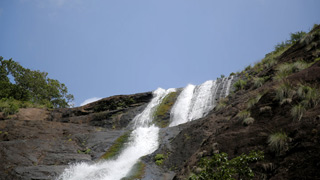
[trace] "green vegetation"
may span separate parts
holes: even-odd
[[[259,94],[255,97],[250,99],[247,104],[247,108],[251,109],[249,108],[251,108],[256,104],[257,104],[263,95],[261,94]]]
[[[254,120],[254,118],[250,117],[248,117],[244,119],[242,123],[244,124],[242,125],[248,125],[253,124]]]
[[[305,35],[306,37],[306,33],[302,31],[298,31],[300,32],[292,33],[291,33],[290,37],[291,36],[290,40],[285,41],[280,43],[275,46],[275,52],[277,52],[282,51],[282,50],[287,48],[296,43],[302,39],[303,39]]]
[[[298,105],[294,105],[291,110],[291,114],[294,119],[295,120],[296,120],[300,121],[304,114],[306,110],[304,106],[301,104],[296,104]]]
[[[227,106],[228,98],[221,98],[217,104],[215,108],[217,110],[223,109],[223,108]]]
[[[292,44],[296,43],[301,40],[304,36],[306,36],[307,33],[302,31],[297,31],[299,32],[293,33],[290,34],[291,38],[290,40]]]
[[[259,151],[258,152],[252,151],[247,155],[245,153],[230,160],[228,159],[228,155],[225,153],[214,154],[211,158],[202,158],[199,165],[200,166],[198,174],[194,174],[189,177],[189,180],[224,180],[247,179],[253,179],[254,175],[253,171],[250,167],[250,163],[254,163],[260,160],[264,159],[263,152]]]
[[[286,81],[282,83],[276,90],[276,99],[278,99],[279,100],[281,105],[285,103],[291,103],[293,97],[295,93],[295,92],[292,86],[289,82]]]
[[[86,148],[88,149],[81,151],[83,150],[77,150],[77,153],[82,154],[88,154],[92,151],[91,150],[90,148]]]
[[[279,132],[271,134],[268,138],[268,144],[272,151],[277,153],[280,154],[284,149],[285,151],[288,145],[287,142],[288,141],[288,137],[286,133],[284,132]]]
[[[69,107],[68,103],[73,100],[73,95],[69,94],[66,86],[62,83],[57,80],[51,79],[47,77],[48,73],[39,71],[35,71],[22,67],[19,63],[14,61],[11,59],[5,60],[0,55],[0,101],[1,99],[0,106],[1,111],[5,111],[5,114],[11,114],[17,112],[17,109],[25,106],[29,106],[28,104],[32,104],[31,106],[40,107],[44,106],[50,108]],[[7,102],[7,105],[3,104]]]
[[[234,83],[234,85],[235,91],[242,90],[243,90],[247,83],[247,81],[240,79]]]
[[[0,112],[3,112],[5,117],[6,116],[11,115],[17,113],[19,109],[19,101],[15,100],[11,98],[12,99],[7,99],[5,98],[0,100]]]
[[[297,93],[298,97],[302,100],[305,107],[311,108],[315,106],[319,103],[320,99],[320,90],[316,88],[313,88],[309,86],[300,84],[298,87]]]
[[[265,77],[254,77],[253,79],[254,87],[257,88],[261,87],[266,81],[269,77],[267,76]]]
[[[245,69],[245,71],[247,71],[251,70],[252,66],[251,68],[251,65],[248,65]]]
[[[121,151],[125,145],[129,140],[129,139],[131,132],[127,132],[125,133],[116,140],[115,141],[114,143],[101,158],[106,160],[109,159],[116,157]]]
[[[316,58],[313,62],[314,63],[320,61],[320,57]]]
[[[144,174],[145,174],[145,169],[146,165],[142,162],[140,161],[134,165],[132,169],[129,173],[128,177],[125,177],[120,180],[135,180],[142,179]]]
[[[277,68],[277,72],[274,78],[276,80],[282,80],[286,78],[288,76],[293,73],[298,72],[310,66],[312,64],[307,63],[303,61],[297,61],[293,63],[286,63],[280,64]]]
[[[4,98],[0,99],[0,112],[3,112],[5,116],[11,115],[17,113],[19,110],[19,108],[35,108],[33,107],[44,108],[48,106],[44,105],[40,105],[34,104],[30,102],[26,101],[22,101],[14,99],[15,98],[9,97],[11,98]]]
[[[245,110],[241,111],[235,116],[241,120],[239,121],[242,121],[247,118],[250,117],[251,113],[249,112],[251,111]]]
[[[292,66],[293,68],[292,64],[285,63],[280,65],[277,68],[277,72],[275,78],[275,80],[282,80],[286,78],[286,77],[292,73]]]
[[[289,104],[293,102],[293,98],[295,101],[295,103],[298,99],[298,104],[293,105],[292,109],[291,110],[291,114],[294,119],[294,120],[298,120],[300,121],[303,115],[308,108],[312,108],[316,106],[320,101],[320,90],[316,88],[310,87],[311,86],[301,84],[296,87],[294,87],[289,83],[285,80],[276,90],[276,97],[280,102],[281,105],[287,103]]]
[[[166,116],[170,113],[170,110],[174,104],[175,101],[179,93],[177,92],[172,92],[165,96],[161,103],[157,108],[153,115],[154,123],[158,126],[162,128],[167,127],[169,124],[170,120],[168,117],[167,120],[164,120]]]
[[[242,120],[242,124],[245,125],[249,125],[253,123],[254,122],[254,118],[250,117],[251,115],[250,111],[246,110],[242,110],[244,111],[241,111],[236,115],[237,119],[238,117],[241,122]]]
[[[262,60],[263,65],[264,63],[264,68],[270,68],[275,65],[276,65],[277,62],[275,58],[273,57],[268,57]]]
[[[162,165],[165,158],[164,154],[156,154],[155,159],[154,157],[156,165],[161,166]]]

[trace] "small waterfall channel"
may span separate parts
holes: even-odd
[[[138,114],[133,120],[134,126],[127,145],[116,159],[101,161],[93,164],[89,164],[84,162],[71,165],[67,168],[64,171],[57,179],[60,180],[120,180],[124,177],[126,177],[135,164],[139,161],[140,157],[150,154],[158,148],[159,144],[158,140],[159,138],[159,127],[156,127],[152,122],[154,113],[156,109],[165,97],[170,93],[176,91],[176,89],[170,89],[166,90],[159,88],[153,92],[153,98],[142,113]],[[171,127],[200,118],[208,114],[214,107],[219,98],[227,96],[229,92],[233,77],[225,78],[215,81],[209,81],[197,86],[189,84],[181,92],[171,110],[170,115],[171,122],[169,126]]]

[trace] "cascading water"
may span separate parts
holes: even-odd
[[[140,157],[150,154],[158,148],[158,136],[159,128],[152,125],[151,126],[153,113],[155,109],[161,102],[166,95],[171,92],[175,91],[175,89],[170,89],[166,90],[159,88],[153,92],[154,97],[142,113],[136,116],[133,120],[135,124],[134,129],[130,136],[130,140],[127,146],[120,154],[116,159],[97,163],[95,164],[80,163],[72,165],[63,172],[58,178],[60,180],[119,180],[127,175],[130,171],[133,166],[138,162]]]
[[[195,86],[190,84],[183,89],[183,90],[178,97],[171,111],[170,118],[172,121],[173,119],[175,120],[171,122],[169,126],[176,126],[176,125],[184,123],[188,121],[188,118],[192,102],[192,98],[194,93]]]
[[[176,91],[176,89],[170,89],[166,90],[159,88],[153,92],[153,98],[142,113],[138,114],[133,120],[134,126],[127,145],[116,159],[98,162],[94,164],[80,163],[72,165],[66,169],[58,178],[58,180],[119,180],[124,177],[126,177],[134,165],[138,162],[140,157],[147,155],[153,152],[158,148],[159,128],[152,124],[154,112],[163,99],[170,93]],[[215,81],[207,81],[199,86],[195,86],[190,84],[183,89],[172,108],[170,115],[171,122],[169,126],[174,126],[203,117],[209,113],[214,107],[219,98],[228,96],[233,77],[225,78]]]
[[[213,81],[207,81],[199,86],[189,85],[183,89],[179,96],[170,113],[171,119],[170,127],[185,123],[203,117],[209,113],[215,106],[218,98],[225,97],[229,94],[230,87],[234,76],[232,76],[228,78],[223,78],[219,80]]]

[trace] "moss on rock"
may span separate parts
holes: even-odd
[[[126,142],[128,142],[131,132],[131,131],[125,133],[116,140],[115,141],[113,145],[109,148],[105,154],[101,156],[101,159],[106,159],[104,160],[110,159],[118,155],[119,155],[120,152],[123,148]]]
[[[155,120],[153,120],[156,125],[162,128],[167,127],[170,121],[170,111],[176,100],[178,95],[179,95],[179,92],[172,92],[167,95],[166,95],[161,103],[157,108],[153,115],[154,119]]]
[[[128,176],[121,179],[122,180],[133,180],[142,179],[144,174],[145,174],[145,169],[146,165],[142,162],[140,161],[136,163],[133,167],[131,171],[130,171]]]

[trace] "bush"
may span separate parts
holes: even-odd
[[[305,36],[306,36],[307,33],[302,31],[299,31],[295,33],[291,33],[290,37],[291,35],[291,40],[290,40],[292,44],[293,44],[299,41]]]
[[[157,164],[158,166],[162,165],[165,157],[164,158],[164,154],[156,154],[155,159],[156,166]]]
[[[291,102],[292,100],[292,98],[295,93],[295,92],[292,87],[290,83],[286,81],[280,85],[276,90],[276,100],[277,98],[280,102],[280,104],[284,104],[286,102]]]
[[[251,70],[252,66],[251,68],[251,65],[248,65],[245,69],[245,71],[247,71]]]
[[[298,72],[309,67],[311,64],[307,63],[303,61],[297,61],[293,63],[292,71],[293,73]]]
[[[292,72],[293,64],[283,63],[285,64],[281,64],[276,68],[277,72],[275,76],[276,81],[277,80],[281,80],[285,78],[291,74]]]
[[[291,110],[291,114],[294,119],[295,120],[296,120],[300,121],[304,114],[306,110],[304,106],[301,104],[296,104],[298,105],[294,105]]]
[[[242,125],[248,125],[253,124],[254,120],[254,118],[250,117],[248,117],[244,119],[242,123],[244,124]]]
[[[237,119],[238,117],[240,121],[242,121],[247,118],[250,117],[251,113],[249,112],[251,111],[245,110],[241,111],[236,115]]]
[[[254,163],[264,158],[263,151],[254,152],[256,151],[252,151],[247,155],[243,154],[234,158],[230,160],[228,159],[228,155],[225,153],[214,154],[212,157],[206,158],[202,158],[199,164],[200,168],[199,167],[200,173],[194,174],[189,177],[189,180],[228,180],[237,178],[238,179],[253,179],[254,175],[253,171],[250,167],[250,163]]]
[[[249,108],[249,109],[253,107],[256,103],[258,103],[261,98],[263,95],[262,94],[258,94],[255,98],[250,99],[247,104],[247,108]]]
[[[245,85],[246,87],[247,81],[240,79],[234,83],[235,92],[236,91],[244,89]]]
[[[277,72],[274,79],[277,80],[282,80],[286,78],[288,76],[293,73],[298,72],[304,69],[305,69],[311,65],[311,64],[301,61],[297,61],[293,63],[285,63],[281,64],[276,68],[277,70]]]
[[[278,154],[280,153],[287,148],[287,142],[288,138],[286,134],[287,133],[282,132],[279,132],[271,134],[268,138],[268,144],[272,151],[278,153]]]
[[[287,48],[290,47],[290,42],[289,41],[285,41],[285,42],[278,43],[274,48],[275,49],[274,52],[276,53],[282,51]]]
[[[274,59],[276,58],[267,58],[264,64],[265,69],[266,68],[270,68],[276,64],[278,62]]]
[[[305,85],[299,85],[297,92],[298,96],[303,102],[302,104],[306,107],[307,107],[311,108],[315,106],[319,103],[320,99],[320,90],[316,88],[313,88],[309,86]]]
[[[19,110],[19,101],[15,100],[11,98],[7,99],[5,98],[0,100],[0,112],[3,112],[4,114],[4,116],[12,115],[18,112]]]
[[[266,81],[269,77],[254,77],[253,79],[254,87],[257,88],[261,87]]]

